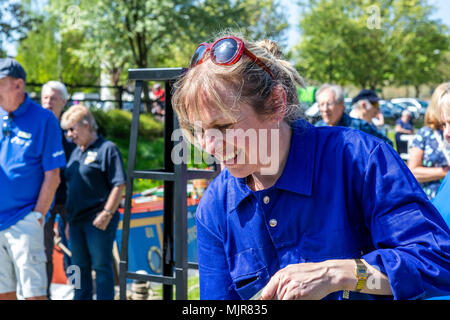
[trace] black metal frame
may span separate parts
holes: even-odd
[[[120,300],[126,300],[126,279],[132,279],[155,282],[163,284],[163,300],[173,300],[173,286],[176,285],[176,300],[187,300],[187,290],[188,268],[198,268],[198,264],[188,262],[187,245],[187,181],[195,179],[210,179],[216,176],[220,171],[217,165],[214,170],[187,170],[186,163],[176,164],[172,162],[171,155],[175,142],[171,140],[172,131],[180,126],[172,109],[171,100],[172,83],[183,73],[183,68],[151,68],[147,69],[129,69],[129,79],[135,81],[134,102],[129,147],[125,207],[123,221],[119,270]],[[128,272],[128,244],[130,228],[131,208],[131,202],[133,191],[133,178],[164,180],[164,205],[163,216],[164,222],[162,252],[162,275],[147,275]],[[135,170],[141,98],[144,81],[165,81],[166,104],[164,122],[164,168],[160,170]],[[173,254],[174,242],[175,240],[175,258]]]

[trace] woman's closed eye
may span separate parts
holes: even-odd
[[[219,125],[215,126],[215,130],[216,129],[223,132],[227,129],[228,129],[233,126],[231,125],[233,124],[225,124],[223,125]]]

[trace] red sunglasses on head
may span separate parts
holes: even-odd
[[[192,68],[200,64],[205,60],[206,54],[209,50],[212,62],[218,65],[225,65],[225,66],[234,64],[241,58],[242,54],[246,55],[253,61],[266,71],[274,80],[275,78],[272,72],[265,63],[245,48],[244,42],[239,38],[231,36],[223,37],[211,44],[205,43],[201,43],[196,49],[191,59],[189,67]]]

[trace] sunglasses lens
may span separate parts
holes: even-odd
[[[239,48],[237,41],[234,39],[227,38],[219,41],[215,44],[211,51],[211,57],[216,63],[221,64],[225,64],[229,63],[233,60],[235,56],[238,51],[238,46]]]
[[[190,64],[190,68],[194,67],[200,62],[203,57],[205,53],[206,49],[205,45],[200,45],[195,51],[191,59]]]

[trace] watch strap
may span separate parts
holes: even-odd
[[[364,287],[368,277],[368,273],[366,265],[363,263],[361,259],[355,259],[356,264],[355,275],[357,279],[356,291],[358,292],[361,291]]]

